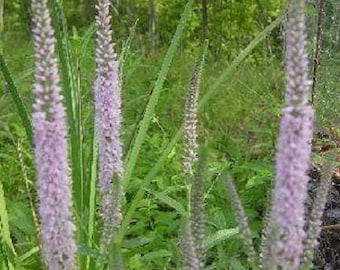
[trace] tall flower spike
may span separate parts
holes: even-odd
[[[182,269],[185,270],[201,270],[201,263],[196,251],[195,246],[195,242],[192,235],[190,220],[186,219],[182,230],[181,248],[183,259],[183,264]]]
[[[207,43],[202,56],[202,58],[197,61],[190,81],[189,88],[187,95],[186,103],[185,108],[184,131],[184,154],[183,167],[185,173],[193,175],[193,166],[197,159],[197,152],[198,148],[197,137],[197,121],[198,101],[199,91],[201,79],[202,71],[207,50]]]
[[[204,185],[207,175],[206,169],[207,157],[207,153],[205,149],[200,151],[200,155],[197,168],[195,174],[192,178],[192,182],[190,196],[190,225],[192,237],[196,254],[203,269],[204,263],[204,253],[203,242],[205,233],[204,220],[204,199],[205,201]]]
[[[103,226],[102,243],[107,247],[112,240],[114,230],[120,225],[121,219],[121,199],[123,195],[122,179],[123,175],[122,146],[120,139],[121,119],[121,105],[119,75],[119,67],[112,40],[112,32],[110,24],[111,18],[109,14],[110,0],[98,0],[96,8],[98,12],[96,19],[97,34],[96,57],[96,65],[97,63],[95,86],[94,84],[95,100],[95,120],[97,131],[99,147],[99,187],[102,198],[101,213],[103,221]]]
[[[32,0],[33,41],[34,45],[35,57],[34,89],[35,99],[32,118],[33,122],[35,163],[36,164],[38,180],[37,179],[38,197],[40,205],[39,212],[41,220],[41,227],[42,255],[50,270],[72,269],[76,269],[76,263],[75,259],[76,247],[74,236],[75,227],[72,220],[72,214],[71,210],[72,206],[71,189],[68,172],[69,171],[67,158],[67,134],[65,110],[62,101],[61,90],[59,86],[59,77],[57,67],[57,61],[54,56],[55,52],[55,39],[50,16],[47,6],[47,0]]]
[[[246,214],[240,198],[238,194],[233,180],[230,175],[226,174],[225,177],[225,181],[226,185],[225,186],[227,193],[229,193],[230,198],[234,214],[236,218],[241,236],[242,236],[247,255],[249,263],[253,263],[257,262],[257,257],[253,243],[251,232]]]
[[[317,189],[309,221],[309,227],[307,232],[307,236],[305,241],[305,245],[303,269],[312,269],[312,262],[314,257],[315,251],[319,244],[318,237],[321,231],[322,219],[332,181],[332,175],[335,161],[336,151],[327,154],[325,164],[324,162],[324,167],[321,172],[321,176],[319,185]]]
[[[304,229],[304,204],[307,193],[307,189],[308,177],[306,173],[309,166],[311,150],[311,144],[313,128],[313,111],[308,101],[310,82],[307,77],[308,69],[308,65],[307,56],[305,50],[306,41],[305,28],[305,0],[289,0],[288,20],[287,24],[286,37],[286,102],[281,122],[276,161],[276,180],[271,214],[272,226],[270,236],[267,238],[274,242],[270,245],[271,251],[264,253],[272,258],[264,258],[264,265],[272,259],[274,260],[274,265],[265,265],[269,269],[286,269],[293,270],[299,268],[300,258],[303,251],[303,241],[305,236]]]

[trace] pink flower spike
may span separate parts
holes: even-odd
[[[286,103],[281,122],[279,139],[277,148],[276,165],[276,180],[270,220],[271,226],[269,238],[272,242],[267,245],[270,250],[265,253],[264,264],[267,264],[265,269],[273,269],[292,270],[299,269],[301,256],[303,251],[303,241],[305,237],[304,226],[304,204],[307,194],[307,184],[309,179],[306,173],[309,167],[310,161],[313,126],[314,111],[308,103],[310,81],[308,79],[308,66],[307,55],[305,51],[306,40],[305,27],[305,0],[289,0],[288,20],[286,34],[287,47],[286,48]]]
[[[67,132],[65,111],[62,101],[61,90],[59,86],[59,78],[57,66],[57,61],[54,56],[55,52],[55,43],[54,32],[52,28],[50,14],[47,7],[47,0],[32,0],[33,41],[35,54],[35,70],[34,77],[35,81],[33,89],[35,96],[32,119],[33,123],[35,164],[37,169],[37,181],[38,197],[40,206],[39,211],[41,222],[42,257],[50,270],[70,270],[77,269],[75,257],[76,251],[76,246],[74,238],[75,227],[72,218],[72,203],[71,188],[68,171]]]

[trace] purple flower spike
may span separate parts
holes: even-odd
[[[96,61],[97,65],[95,85],[94,84],[96,116],[95,114],[95,120],[97,131],[99,147],[99,187],[102,198],[102,211],[103,227],[102,242],[106,247],[112,240],[114,230],[120,225],[121,219],[121,199],[123,195],[122,180],[123,176],[122,145],[120,140],[121,118],[121,104],[119,74],[119,65],[114,52],[114,46],[112,40],[112,32],[110,24],[111,18],[109,14],[110,0],[98,0],[97,5],[98,14],[96,18],[97,34]]]
[[[42,228],[41,230],[42,252],[43,257],[50,270],[77,269],[75,259],[76,247],[74,236],[75,227],[72,220],[72,212],[71,189],[68,174],[67,139],[66,118],[59,86],[59,78],[56,58],[54,57],[56,40],[55,40],[46,0],[32,0],[33,30],[32,28],[35,56],[35,70],[34,77],[35,81],[33,91],[35,95],[34,109],[33,116],[35,165],[36,164],[38,178],[37,183],[40,206],[39,210]]]
[[[276,161],[276,167],[277,171],[271,218],[271,232],[270,239],[274,240],[271,244],[268,261],[273,260],[274,265],[268,265],[269,269],[287,269],[291,270],[298,269],[300,264],[300,258],[303,251],[303,242],[305,235],[303,228],[304,226],[304,204],[307,193],[307,189],[308,177],[306,173],[309,167],[311,151],[311,144],[313,129],[313,110],[308,103],[308,98],[310,82],[307,77],[308,69],[308,65],[307,56],[305,50],[306,39],[305,30],[305,20],[304,16],[305,6],[304,0],[289,0],[289,6],[287,30],[286,35],[287,46],[286,51],[286,72],[287,76],[286,91],[286,107],[283,111],[283,116],[281,122]]]

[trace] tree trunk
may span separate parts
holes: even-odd
[[[318,6],[318,13],[317,30],[313,60],[313,76],[312,81],[311,98],[311,102],[314,107],[315,105],[315,99],[317,83],[318,75],[318,71],[320,64],[320,58],[322,36],[324,11],[324,7],[325,3],[324,0],[320,0]]]
[[[202,40],[205,40],[207,36],[208,26],[208,13],[207,4],[207,0],[201,0],[201,5],[202,5],[201,9],[202,13]]]
[[[21,9],[20,7],[21,17],[22,21],[25,26],[26,33],[29,34],[31,33],[31,12],[30,1],[25,0],[21,0],[20,3]]]
[[[157,41],[156,32],[156,16],[154,0],[149,0],[149,32],[152,49],[153,50],[155,50]]]
[[[4,12],[4,0],[0,0],[0,37],[2,37],[2,34],[4,30],[4,22],[3,18]]]
[[[90,21],[93,21],[96,13],[95,4],[95,0],[87,0],[85,1],[84,2],[84,13],[87,19],[88,17]]]

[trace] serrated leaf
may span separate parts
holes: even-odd
[[[82,255],[87,256],[94,258],[99,258],[101,255],[99,251],[97,249],[91,248],[85,245],[79,245],[77,251],[78,249],[78,253]]]
[[[237,228],[232,228],[230,229],[224,229],[220,230],[209,236],[205,239],[203,245],[205,250],[208,250],[213,247],[227,239],[239,233],[239,229]]]
[[[152,252],[145,254],[142,258],[143,261],[146,261],[162,257],[171,257],[172,255],[172,253],[170,251],[162,249],[163,250],[160,250]]]
[[[153,194],[157,199],[166,204],[177,211],[179,214],[184,215],[185,215],[186,212],[183,206],[177,201],[164,193],[156,193],[149,191],[149,193]]]
[[[123,243],[123,247],[125,248],[129,248],[131,249],[143,246],[150,243],[151,242],[156,238],[153,237],[140,237],[131,239],[128,240],[124,240]]]

